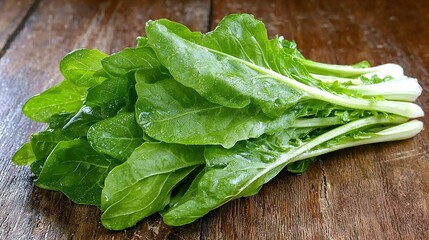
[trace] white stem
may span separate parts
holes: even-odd
[[[296,161],[318,156],[324,154],[346,148],[368,144],[384,142],[402,140],[414,137],[416,135],[423,129],[423,122],[416,120],[412,120],[412,121],[401,124],[381,131],[376,133],[377,135],[376,137],[349,142],[332,146],[328,148],[324,148],[313,150],[308,151],[298,156],[294,161]]]
[[[362,75],[369,78],[375,75],[381,78],[388,76],[395,78],[399,77],[404,76],[404,72],[402,67],[397,64],[389,63],[373,67],[365,68],[356,68],[351,66],[345,65],[341,65],[320,63],[305,59],[300,59],[300,62],[308,68],[310,72],[325,75],[336,75],[343,77],[358,77]]]
[[[349,86],[348,89],[358,91],[365,96],[382,96],[386,99],[392,100],[407,101],[411,102],[416,100],[420,96],[422,92],[422,87],[418,83],[417,79],[413,78],[406,78],[401,80],[389,81],[376,84],[365,85],[355,86]]]
[[[323,118],[315,118],[303,119],[299,119],[295,120],[292,126],[292,127],[296,128],[315,127],[331,126],[336,125],[342,124],[344,122],[338,117],[327,117]]]

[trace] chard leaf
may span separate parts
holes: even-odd
[[[139,47],[137,48],[126,48],[110,56],[103,59],[102,62],[104,69],[112,75],[115,76],[122,76],[134,71],[148,69],[158,69],[162,72],[168,73],[168,71],[161,65],[154,52],[151,48],[147,47]]]
[[[103,225],[109,229],[118,230],[133,226],[140,220],[163,209],[169,202],[172,189],[198,166],[204,163],[203,156],[203,148],[190,146],[160,143],[145,143],[136,149],[127,161],[110,172],[105,181],[105,186],[102,193],[102,204],[101,208],[104,213],[101,218]]]
[[[101,83],[105,78],[97,76],[96,72],[102,69],[101,60],[108,55],[96,49],[79,49],[69,53],[64,57],[60,63],[60,68],[61,72],[66,79],[72,82],[78,86],[87,87],[92,87],[97,85]]]
[[[109,171],[115,166],[120,163],[116,160],[107,158],[102,154],[98,153],[92,149],[86,140],[79,139],[68,141],[63,141],[58,143],[49,156],[35,184],[39,187],[51,190],[61,191],[74,202],[79,204],[100,205],[101,194],[104,180]]]
[[[72,113],[77,112],[82,105],[84,100],[86,96],[86,92],[87,88],[78,86],[69,81],[70,80],[65,80],[43,92],[30,98],[24,105],[22,110],[25,115],[34,121],[39,122],[48,122],[51,117],[58,114],[68,113]]]
[[[184,26],[164,19],[148,22],[146,29],[149,45],[153,48],[162,64],[167,67],[172,76],[183,85],[194,89],[203,97],[214,103],[233,108],[241,108],[253,103],[261,107],[263,111],[271,116],[279,116],[284,110],[298,102],[305,94],[274,79],[270,74],[262,73],[255,66],[272,70],[290,76],[290,72],[305,70],[299,63],[294,61],[290,56],[284,53],[278,39],[268,40],[265,27],[262,22],[255,20],[251,15],[230,15],[222,20],[214,31],[206,34],[194,33]]]
[[[87,135],[88,140],[92,147],[98,152],[103,153],[120,160],[125,161],[137,147],[143,143],[143,132],[139,125],[135,122],[134,112],[123,112],[125,113],[120,113],[113,117],[101,121],[91,126]]]
[[[17,165],[23,166],[28,165],[36,161],[36,157],[34,153],[30,142],[26,142],[26,143],[22,145],[20,149],[16,152],[15,153],[12,158],[12,162]]]

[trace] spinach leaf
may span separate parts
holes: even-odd
[[[52,116],[49,120],[49,124],[48,129],[50,129],[55,130],[63,128],[70,120],[75,114],[73,113],[62,113],[64,114],[59,114]]]
[[[63,134],[71,138],[85,137],[91,125],[104,119],[106,116],[102,114],[101,108],[94,108],[84,105],[76,114],[71,117],[69,121],[65,124],[61,130],[62,134]],[[115,114],[115,111],[110,114]]]
[[[14,164],[23,166],[28,165],[36,161],[36,157],[35,156],[30,142],[26,142],[26,143],[22,145],[20,149],[16,152],[15,153],[12,158],[12,161]]]
[[[136,43],[137,41],[136,48],[144,47],[148,47],[148,45],[147,41],[148,41],[146,37],[144,37],[140,36],[136,38]]]
[[[136,92],[135,85],[130,87],[126,101],[126,105],[122,108],[121,108],[119,112],[134,112],[135,108],[135,105],[138,97]]]
[[[120,162],[114,159],[107,158],[102,154],[98,153],[92,149],[87,141],[82,139],[74,139],[76,140],[64,141],[59,142],[47,159],[42,170],[35,183],[39,187],[51,190],[61,191],[74,202],[79,204],[100,205],[101,194],[104,180],[109,171]]]
[[[110,117],[115,114],[118,110],[126,104],[128,100],[128,93],[135,83],[133,76],[130,77],[125,76],[121,77],[113,78],[108,79],[101,84],[90,89],[86,98],[85,105],[94,108],[100,108],[102,112],[106,117]]]
[[[113,117],[103,120],[91,126],[88,132],[87,137],[90,144],[96,151],[106,154],[120,160],[125,161],[137,147],[143,143],[143,131],[135,121],[134,112],[122,112]]]
[[[119,110],[128,104],[130,89],[133,88],[134,79],[129,77],[121,77],[119,78],[109,78],[99,85],[89,89],[85,104],[66,124],[62,129],[65,134],[73,138],[83,137],[87,135],[88,129],[95,123],[107,118],[115,116]]]
[[[103,225],[107,228],[115,230],[123,229],[134,225],[140,220],[163,209],[169,203],[172,190],[179,183],[198,166],[204,163],[203,154],[203,147],[198,147],[172,144],[158,143],[144,143],[137,148],[126,162],[115,168],[110,172],[105,181],[105,186],[102,193],[102,204],[101,208],[104,213],[101,218]]]
[[[77,112],[82,105],[84,100],[86,96],[86,92],[87,88],[78,86],[69,81],[70,80],[65,80],[43,92],[30,98],[24,105],[22,110],[25,115],[34,121],[39,122],[48,122],[51,117],[58,114],[69,113],[73,113]]]
[[[308,169],[316,160],[316,158],[308,158],[310,159],[306,159],[290,163],[286,167],[289,172],[298,174],[303,173],[308,170]]]
[[[278,39],[283,49],[283,51],[289,55],[291,55],[295,58],[303,58],[304,60],[304,57],[297,48],[297,46],[296,42],[287,40],[282,37],[279,37]]]
[[[134,72],[138,70],[147,69],[159,69],[160,72],[168,73],[168,71],[162,66],[154,52],[151,48],[147,47],[140,47],[136,48],[126,48],[103,59],[102,62],[104,69],[112,75],[115,76],[123,76],[130,72]]]
[[[170,78],[152,83],[146,83],[140,80],[136,85],[136,90],[139,96],[136,106],[136,112],[137,120],[140,125],[148,135],[156,139],[167,142],[196,145],[211,144],[222,145],[227,148],[231,147],[238,141],[245,139],[254,138],[259,136],[266,132],[271,132],[286,128],[292,124],[299,111],[297,111],[301,106],[294,108],[296,111],[290,111],[277,119],[272,119],[263,114],[258,107],[250,106],[238,109],[229,108],[209,102],[198,94],[195,90],[185,87],[179,83]]]
[[[40,174],[47,158],[52,151],[59,142],[63,141],[67,141],[72,139],[64,134],[60,129],[52,129],[48,128],[47,130],[36,133],[31,135],[30,140],[31,144],[36,160],[31,165],[31,171],[37,176]]]
[[[78,86],[87,87],[92,87],[97,85],[101,83],[105,78],[97,76],[95,73],[101,69],[102,69],[101,60],[108,55],[96,49],[88,50],[90,49],[79,49],[69,53],[61,60],[60,64],[60,68],[61,72],[66,79],[72,82]]]
[[[185,186],[180,186],[176,187],[179,188],[177,194],[173,195],[167,208],[160,212],[162,216],[168,209],[184,203],[188,201],[193,199],[197,194],[198,189],[198,185],[201,179],[204,175],[206,170],[204,169],[206,168],[200,169],[198,168],[193,172],[197,174],[195,176],[191,176],[192,178],[190,184],[188,181]]]
[[[60,141],[65,141],[87,136],[88,129],[95,123],[107,118],[112,117],[123,107],[128,103],[129,99],[128,95],[132,87],[134,82],[133,78],[121,77],[123,78],[109,78],[99,85],[88,90],[88,95],[85,106],[80,103],[80,107],[76,114],[72,114],[61,112],[48,117],[50,124],[47,130],[31,135],[31,143],[36,159],[31,165],[32,172],[37,176],[39,175],[49,154]],[[64,89],[64,94],[74,89]],[[63,83],[68,81],[66,79]]]

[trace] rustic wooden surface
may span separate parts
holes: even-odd
[[[0,239],[429,239],[429,172],[428,129],[410,140],[359,147],[326,155],[306,173],[299,176],[282,173],[264,187],[258,195],[228,203],[195,223],[179,228],[165,226],[158,216],[152,216],[130,229],[118,232],[104,230],[99,221],[100,211],[93,207],[75,205],[61,194],[36,188],[32,183],[33,178],[28,168],[15,166],[10,163],[11,154],[34,132],[42,129],[44,125],[33,123],[21,114],[20,109],[26,99],[61,80],[58,63],[64,54],[78,47],[97,48],[107,52],[114,52],[128,46],[133,46],[135,37],[143,33],[145,20],[164,17],[184,23],[194,30],[207,31],[213,28],[225,14],[240,12],[251,13],[265,22],[271,36],[277,34],[294,39],[306,57],[325,62],[348,64],[364,59],[376,64],[394,62],[403,65],[407,74],[418,78],[425,91],[417,102],[429,113],[429,32],[427,28],[429,21],[429,2],[424,0],[376,1],[371,0],[359,1],[268,1],[215,1],[205,0],[171,1],[25,0],[0,0],[0,223]],[[425,126],[429,126],[429,121],[424,117]]]
[[[5,0],[0,2],[0,57],[4,54],[6,49],[9,48],[10,43],[13,41],[16,35],[22,28],[27,19],[31,14],[32,10],[31,8],[34,4],[35,0]]]

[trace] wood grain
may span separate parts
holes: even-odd
[[[36,7],[38,1],[34,0],[1,0],[0,3],[0,58],[4,54],[9,44],[13,41],[16,34],[20,31],[28,17],[32,12],[32,8]]]
[[[353,148],[326,155],[306,173],[297,176],[283,172],[264,187],[258,195],[228,203],[194,223],[180,228],[172,228],[163,224],[159,216],[153,216],[143,221],[133,228],[119,232],[105,231],[99,221],[100,213],[96,208],[76,205],[59,193],[43,190],[33,187],[31,174],[27,168],[13,166],[10,161],[13,152],[34,132],[43,128],[40,124],[32,123],[21,114],[20,109],[26,99],[61,80],[57,64],[64,54],[78,47],[97,48],[109,53],[134,45],[135,37],[144,33],[144,21],[164,17],[184,23],[194,30],[205,31],[216,26],[222,17],[230,13],[247,12],[264,21],[271,36],[278,34],[294,40],[307,58],[331,63],[348,64],[366,59],[375,64],[393,62],[401,64],[408,75],[418,78],[425,92],[417,102],[429,113],[429,32],[426,25],[429,21],[429,4],[426,0],[372,1],[316,1],[246,1],[230,0],[208,1],[102,1],[92,0],[66,1],[42,0],[27,14],[33,2],[28,0],[17,8],[0,9],[0,27],[8,26],[7,31],[0,30],[0,47],[7,46],[0,60],[0,191],[0,239],[256,239],[429,239],[429,156],[428,143],[429,133],[427,129],[411,140]],[[2,44],[3,32],[16,33],[8,45]],[[5,11],[10,12],[12,18],[2,15]],[[6,6],[9,1],[0,1],[0,6]],[[424,124],[428,126],[429,120],[423,117]]]

